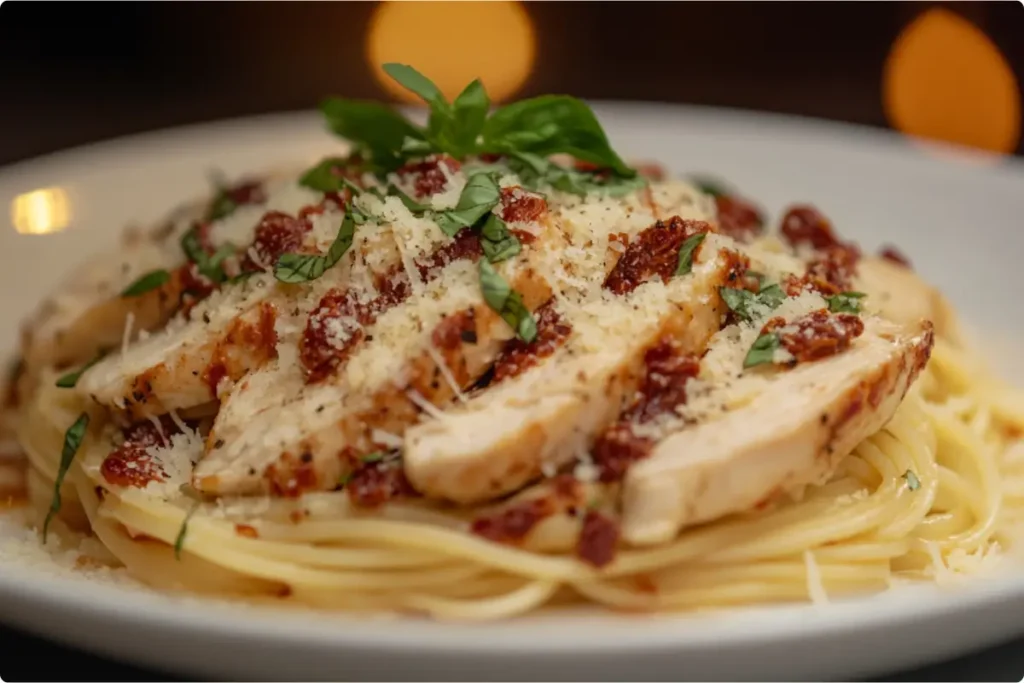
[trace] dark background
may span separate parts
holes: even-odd
[[[0,8],[0,112],[0,164],[96,140],[175,125],[272,111],[309,109],[328,93],[370,98],[387,98],[366,61],[366,33],[378,3],[246,3],[242,2],[70,3],[7,1]],[[881,85],[884,62],[896,38],[912,19],[940,3],[908,2],[860,3],[817,2],[683,3],[635,2],[532,2],[525,5],[537,35],[537,56],[531,75],[517,94],[524,96],[559,91],[594,99],[636,99],[737,107],[798,114],[886,127]],[[943,4],[983,30],[1015,71],[1018,89],[1024,80],[1024,7],[1016,1]],[[1024,143],[1017,141],[1016,154],[1024,154]],[[439,3],[438,12],[453,11]]]
[[[367,61],[367,34],[377,3],[32,3],[7,1],[0,8],[0,165],[100,139],[171,126],[274,111],[311,109],[325,94],[387,99]],[[537,2],[525,6],[536,32],[537,50],[533,71],[516,95],[564,92],[587,98],[648,100],[745,108],[820,117],[881,127],[889,127],[882,96],[883,68],[895,40],[909,23],[938,4],[919,2],[855,3],[571,3]],[[139,680],[159,676],[58,648],[0,627],[1,675],[7,680]],[[1018,99],[1024,75],[1024,9],[1019,2],[943,4],[982,30],[1016,73]],[[888,678],[892,680],[1019,680],[1024,670],[1024,641],[972,657]],[[1019,138],[1013,153],[1024,155],[1024,143]],[[496,39],[500,41],[500,27],[485,27]]]

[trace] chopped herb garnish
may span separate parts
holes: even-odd
[[[686,239],[680,247],[678,254],[678,261],[675,275],[678,276],[689,274],[692,269],[692,264],[693,254],[696,248],[702,243],[706,236],[706,233],[699,233]]]
[[[235,254],[235,247],[228,243],[222,245],[211,254],[206,251],[200,240],[198,226],[193,226],[183,234],[180,244],[188,260],[195,264],[200,274],[216,284],[224,283],[228,278],[223,268],[223,262],[226,258]]]
[[[336,168],[343,167],[349,163],[349,159],[334,157],[330,157],[323,160],[305,172],[299,179],[299,185],[321,192],[337,192],[347,188],[358,188],[350,180],[335,172]]]
[[[773,362],[774,355],[780,344],[780,340],[779,335],[773,332],[769,332],[758,337],[753,343],[744,360],[743,365],[744,368],[751,368],[763,364]]]
[[[642,188],[647,182],[643,177],[624,178],[613,175],[602,176],[597,174],[563,167],[547,159],[534,154],[513,151],[509,156],[509,165],[526,188],[537,191],[542,190],[549,186],[561,192],[583,196],[594,193],[599,193],[609,196],[620,196]]]
[[[344,474],[339,477],[338,484],[339,487],[343,487],[347,485],[352,478],[354,473],[349,471],[348,473]]]
[[[207,219],[211,221],[215,221],[223,218],[231,214],[239,206],[225,188],[220,188],[213,200],[207,214]]]
[[[490,213],[480,230],[481,244],[484,254],[489,262],[496,263],[513,257],[520,253],[522,247],[520,241],[508,228],[506,223],[494,213]]]
[[[442,212],[436,216],[436,221],[441,230],[449,236],[453,236],[466,227],[471,227],[492,210],[500,202],[500,186],[490,174],[476,173],[469,178],[461,194],[457,204],[453,209]]]
[[[295,284],[315,280],[322,276],[324,272],[335,265],[347,251],[353,242],[357,217],[366,218],[352,209],[351,204],[347,210],[334,240],[325,254],[306,254],[288,253],[281,255],[274,267],[275,278],[282,282]]]
[[[413,199],[393,185],[388,188],[389,193],[399,198],[400,201],[415,215],[421,214],[430,210],[430,206],[420,203]]]
[[[373,463],[381,461],[386,457],[387,453],[384,451],[375,451],[368,454],[364,455],[359,458],[362,463]]]
[[[75,455],[79,449],[86,433],[90,418],[88,413],[83,412],[65,432],[61,457],[53,491],[50,508],[46,516],[43,527],[43,540],[45,544],[49,525],[54,515],[60,511],[62,504],[60,492],[66,475]]]
[[[174,553],[175,559],[180,560],[180,556],[187,533],[189,523],[192,517],[198,510],[201,506],[201,502],[197,501],[186,514],[176,537],[174,545]]]
[[[913,471],[908,469],[902,476],[907,482],[907,486],[910,491],[915,491],[919,489],[921,484],[919,479]]]
[[[859,292],[843,292],[838,294],[826,297],[828,305],[829,311],[836,313],[851,313],[855,314],[861,312],[861,304],[860,299],[864,298],[866,294]]]
[[[58,388],[72,388],[76,386],[77,382],[81,376],[83,374],[103,358],[105,354],[99,353],[91,360],[79,369],[62,375],[55,383]]]
[[[519,293],[514,291],[508,283],[494,268],[488,260],[480,259],[479,266],[482,292],[485,302],[507,322],[520,339],[528,343],[532,342],[537,337],[537,328],[535,319],[525,306]]]
[[[138,278],[122,291],[121,297],[135,297],[158,288],[168,282],[171,277],[170,273],[164,269],[158,269],[144,274]]]
[[[719,288],[720,295],[728,307],[739,319],[749,322],[769,311],[778,307],[786,298],[785,292],[776,283],[761,289],[757,294],[741,289],[723,287]]]

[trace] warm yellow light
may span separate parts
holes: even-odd
[[[894,127],[908,134],[952,142],[996,152],[1010,153],[1016,149],[1021,135],[1021,90],[1011,68],[996,46],[975,26],[951,11],[938,8],[927,11],[906,27],[894,45],[886,62],[883,80],[883,97],[886,114]]]
[[[392,62],[409,64],[433,80],[450,101],[473,79],[480,77],[493,101],[501,101],[510,97],[525,83],[534,63],[536,47],[533,25],[521,3],[492,0],[487,2],[421,2],[384,2],[377,9],[371,22],[368,41],[368,59],[377,78],[391,94],[407,102],[422,102],[383,73],[382,64]]]
[[[22,234],[39,235],[61,231],[69,225],[71,214],[70,204],[67,193],[64,189],[56,187],[38,189],[16,196],[11,203],[11,219],[16,231]]]

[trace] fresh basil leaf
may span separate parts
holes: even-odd
[[[769,332],[760,336],[754,341],[745,358],[743,364],[743,368],[750,368],[767,363],[773,363],[774,355],[780,344],[779,336],[773,332]]]
[[[447,102],[440,90],[431,80],[410,66],[398,63],[387,63],[383,65],[383,70],[394,80],[407,89],[420,97],[430,105],[443,104],[447,106]]]
[[[579,99],[562,95],[548,95],[513,103],[498,109],[487,120],[482,129],[483,146],[486,151],[503,152],[519,151],[545,156],[563,153],[608,169],[623,177],[632,178],[637,174],[612,150],[606,135],[589,106]]]
[[[507,281],[498,273],[487,259],[480,259],[479,264],[482,291],[485,302],[507,322],[521,340],[529,343],[535,340],[537,335],[537,328],[535,319],[523,303],[521,295],[517,292],[513,291]]]
[[[382,170],[393,170],[401,165],[405,155],[401,152],[406,139],[424,140],[424,133],[400,114],[385,105],[375,102],[337,98],[329,98],[319,106],[331,131],[354,144],[358,149],[369,154],[372,164]]]
[[[471,153],[475,150],[491,104],[489,97],[481,81],[477,79],[472,82],[458,95],[453,104],[453,125],[454,131],[452,136],[457,146],[460,157]]]
[[[197,226],[193,226],[181,237],[180,244],[188,260],[195,264],[199,273],[215,284],[220,284],[228,279],[222,267],[223,261],[228,257],[234,255],[236,248],[229,243],[221,245],[212,255],[207,253],[200,240]]]
[[[616,176],[600,177],[594,174],[563,167],[535,154],[520,152],[509,152],[509,166],[519,177],[524,186],[538,192],[549,186],[559,191],[580,196],[598,193],[613,197],[622,196],[643,188],[648,183],[643,177],[623,178]]]
[[[919,479],[913,471],[908,469],[902,476],[907,482],[907,486],[910,491],[915,491],[919,489],[921,484]]]
[[[489,262],[494,263],[506,260],[515,256],[521,252],[521,244],[519,240],[508,228],[506,223],[494,213],[490,213],[480,230],[481,244],[484,254]]]
[[[181,526],[176,537],[174,545],[174,555],[176,560],[180,560],[180,556],[186,536],[189,523],[192,517],[198,510],[201,506],[201,503],[197,501],[185,516]]]
[[[306,172],[299,178],[299,185],[321,192],[337,192],[354,184],[335,172],[336,168],[342,167],[349,163],[347,159],[336,157],[327,157]]]
[[[424,213],[430,210],[429,206],[416,201],[398,188],[391,184],[388,189],[388,193],[399,198],[399,199],[409,210],[411,212],[416,215]]]
[[[686,239],[679,248],[677,266],[674,275],[679,276],[689,274],[692,269],[692,263],[694,251],[705,239],[707,233],[699,233]]]
[[[778,285],[774,284],[755,293],[746,290],[734,288],[720,287],[719,292],[728,308],[742,320],[749,322],[762,315],[768,310],[774,310],[785,300],[786,295]]]
[[[763,275],[760,281],[762,287],[757,295],[760,302],[768,306],[773,309],[777,308],[788,297],[778,284],[773,284],[763,288]]]
[[[442,231],[449,236],[454,236],[462,229],[473,225],[482,218],[496,206],[500,200],[500,188],[494,178],[490,174],[478,173],[469,178],[462,192],[455,208],[438,214],[435,220]]]
[[[69,428],[65,433],[60,463],[54,486],[50,508],[45,518],[43,528],[43,541],[45,544],[49,525],[53,517],[60,511],[62,504],[60,491],[69,468],[84,439],[90,418],[88,413],[83,412]]]
[[[836,313],[851,313],[856,314],[861,312],[861,304],[860,300],[866,296],[863,292],[843,292],[838,294],[826,297],[829,311]]]
[[[294,284],[315,280],[322,276],[324,272],[335,265],[347,251],[353,242],[356,223],[365,221],[365,217],[350,206],[347,210],[336,237],[325,254],[307,254],[287,253],[280,256],[274,267],[275,278],[282,282]]]
[[[169,281],[171,277],[170,273],[164,269],[158,269],[142,275],[125,288],[121,293],[121,297],[135,297],[160,287]]]
[[[99,353],[78,370],[67,373],[63,375],[56,381],[55,385],[60,388],[71,388],[75,387],[81,375],[101,360],[105,354]]]

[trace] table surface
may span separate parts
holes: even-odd
[[[136,667],[68,648],[10,629],[0,626],[0,680],[5,681],[153,681],[188,680],[174,673]],[[880,681],[1021,681],[1024,676],[1024,637],[981,652],[914,670],[898,672],[879,678]],[[74,672],[72,679],[67,672]]]

